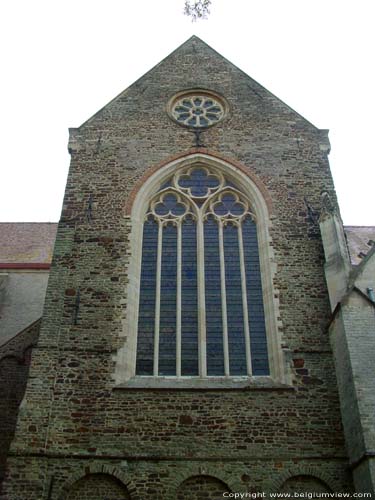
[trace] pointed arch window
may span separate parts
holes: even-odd
[[[135,375],[159,377],[221,377],[270,375],[257,234],[257,222],[255,212],[243,189],[220,171],[200,162],[178,170],[169,176],[148,201],[143,224],[142,249],[138,307]]]

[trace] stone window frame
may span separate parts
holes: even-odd
[[[216,125],[226,117],[229,111],[229,105],[226,99],[215,91],[199,88],[180,91],[168,101],[166,109],[167,113],[172,121],[183,127],[186,127],[192,129],[206,129]],[[176,105],[177,107],[185,100],[191,101],[197,98],[203,101],[212,100],[215,107],[218,106],[220,111],[215,111],[216,119],[211,119],[206,117],[206,113],[204,110],[203,114],[207,122],[206,124],[201,124],[199,119],[196,124],[189,124],[189,117],[182,121],[178,119],[179,114],[176,110]],[[192,108],[189,114],[192,119],[194,112]]]
[[[271,388],[290,384],[290,376],[286,366],[281,344],[278,300],[275,296],[273,281],[276,268],[269,230],[272,224],[268,207],[265,198],[256,183],[241,169],[222,159],[203,153],[195,153],[172,161],[149,176],[140,187],[134,199],[128,219],[130,224],[129,244],[130,248],[128,282],[126,293],[126,308],[120,337],[123,343],[115,357],[116,364],[114,378],[116,388],[179,388],[183,389],[198,388],[210,388],[214,389],[251,387],[258,388]],[[220,172],[244,191],[251,202],[257,221],[257,230],[262,287],[270,373],[270,376],[219,376],[215,377],[187,376],[178,377],[158,376],[136,376],[135,371],[136,367],[139,296],[141,270],[143,223],[151,199],[163,185],[177,170],[192,167],[197,164],[206,166],[212,170]]]

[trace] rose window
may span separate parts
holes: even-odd
[[[172,117],[180,124],[188,127],[197,128],[207,128],[219,122],[224,117],[225,111],[223,104],[216,98],[212,96],[200,94],[201,95],[186,95],[173,102],[170,112]]]

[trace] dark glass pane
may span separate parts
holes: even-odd
[[[158,203],[155,207],[155,213],[160,216],[163,216],[168,214],[169,210],[163,203]]]
[[[231,213],[232,214],[238,216],[242,215],[244,212],[244,206],[239,203],[234,203],[231,207],[230,211]]]
[[[197,118],[195,116],[193,117],[189,120],[188,120],[187,124],[193,126],[197,125],[196,124],[196,122]]]
[[[225,276],[226,290],[228,335],[229,357],[230,375],[247,375],[245,342],[243,320],[243,312],[241,280],[240,260],[238,242],[238,230],[236,226],[232,225],[228,225],[223,228],[223,232],[225,264]]]
[[[180,113],[187,112],[189,111],[187,107],[183,106],[177,106],[175,109],[176,112]]]
[[[215,115],[211,113],[206,113],[206,117],[210,120],[213,121],[217,121],[218,119],[219,118]]]
[[[243,205],[237,202],[233,194],[229,193],[225,193],[221,198],[221,202],[216,205],[214,210],[217,215],[224,215],[229,212],[233,215],[241,215],[244,213],[244,209]]]
[[[209,123],[207,119],[201,116],[200,119],[200,126],[207,126]]]
[[[211,376],[216,375],[224,375],[223,335],[222,322],[221,293],[220,264],[218,229],[217,223],[211,218],[204,223],[204,240],[205,262],[205,277],[206,327],[207,349],[207,374]]]
[[[182,103],[182,105],[188,107],[188,108],[192,108],[193,106],[192,102],[189,100],[184,100]]]
[[[261,280],[257,234],[256,225],[248,216],[243,223],[243,235],[246,278],[247,293],[251,347],[251,352],[253,371],[253,375],[269,375],[268,355],[264,314],[263,299]]]
[[[162,190],[166,188],[171,186],[171,181],[169,180],[165,182],[160,188],[160,190]]]
[[[139,310],[137,349],[136,375],[153,375],[153,369],[154,332],[155,310],[156,274],[157,254],[158,224],[152,220],[144,222],[143,236],[142,257],[140,287]]]
[[[196,226],[195,222],[191,220],[186,220],[182,225],[182,259],[181,296],[181,374],[193,376],[199,374],[198,361],[198,315],[197,292],[197,257]]]
[[[215,188],[219,186],[219,181],[216,177],[211,175],[207,175],[206,171],[202,169],[195,169],[190,175],[186,175],[181,177],[179,181],[180,186],[185,189],[190,188],[192,196],[207,196],[209,188]]]
[[[206,100],[204,104],[203,105],[204,108],[208,108],[212,106],[214,105],[212,104],[214,104],[212,100]]]
[[[155,206],[155,213],[160,216],[165,216],[170,212],[174,215],[182,215],[186,212],[186,207],[182,204],[178,202],[176,195],[172,193],[165,195],[162,201]]]
[[[177,119],[179,120],[177,121],[184,121],[188,118],[189,118],[190,115],[186,113],[183,113],[179,115]]]
[[[161,275],[160,304],[160,325],[159,348],[159,375],[176,375],[176,291],[177,255],[177,227],[170,225],[163,228],[163,239],[162,252]]]
[[[202,103],[202,99],[200,98],[195,98],[194,101],[194,105],[196,106],[200,106]]]
[[[213,107],[210,107],[207,111],[211,113],[220,113],[221,111],[220,107],[216,106],[211,106]]]
[[[225,207],[223,203],[217,203],[214,208],[215,215],[216,214],[220,216],[223,216],[227,214],[228,213],[228,209]]]
[[[230,209],[235,202],[235,198],[233,194],[231,193],[226,193],[222,196],[221,200],[225,206],[229,209]]]

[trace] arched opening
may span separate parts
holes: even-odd
[[[204,498],[206,500],[223,500],[223,493],[231,492],[228,486],[223,482],[211,476],[201,475],[194,476],[187,479],[178,487],[176,500],[199,500]]]
[[[284,482],[280,490],[281,492],[286,493],[307,493],[310,495],[309,498],[315,498],[314,494],[317,498],[321,498],[320,493],[328,493],[332,492],[328,485],[318,478],[308,475],[297,475],[292,477],[291,477]]]
[[[277,332],[277,305],[274,298],[272,250],[269,234],[270,219],[267,204],[258,186],[242,171],[227,162],[202,154],[195,154],[167,165],[146,179],[135,197],[131,212],[129,283],[127,293],[127,315],[122,334],[126,340],[117,357],[116,380],[119,385],[134,377],[244,377],[269,376],[279,381],[285,380],[282,358]]]
[[[116,478],[107,474],[102,474],[98,473],[96,474],[89,474],[83,477],[74,483],[68,493],[66,500],[132,500],[125,486]]]

